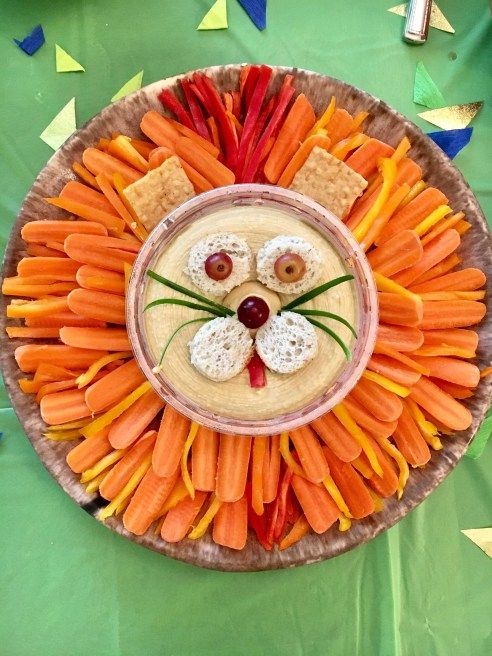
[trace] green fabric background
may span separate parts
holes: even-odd
[[[5,656],[154,655],[277,655],[480,656],[492,653],[492,572],[490,560],[458,531],[462,528],[490,526],[492,501],[490,478],[492,442],[477,462],[465,458],[430,498],[391,530],[366,545],[331,561],[288,571],[247,574],[226,574],[197,569],[168,559],[117,537],[76,507],[47,474],[24,435],[3,389],[0,393],[0,503],[1,513],[0,548],[0,653]],[[415,116],[421,109],[411,102],[416,61],[422,60],[449,104],[483,100],[488,104],[474,122],[473,141],[456,159],[488,216],[492,218],[492,182],[490,174],[492,139],[492,30],[488,1],[442,0],[441,7],[457,30],[454,36],[431,29],[427,45],[413,48],[400,41],[402,19],[385,11],[397,0],[268,0],[268,28],[260,34],[235,0],[229,0],[229,30],[199,33],[194,30],[213,0],[147,0],[143,2],[88,0],[2,0],[0,11],[0,151],[1,155],[0,234],[2,249],[24,195],[52,151],[37,137],[69,98],[76,95],[78,126],[102,109],[125,81],[144,68],[144,84],[193,68],[229,62],[260,62],[306,67],[348,81],[384,99],[429,132],[433,128]],[[22,38],[40,21],[48,43],[31,59],[12,45],[11,37]],[[57,42],[86,67],[86,73],[55,74],[53,43]]]

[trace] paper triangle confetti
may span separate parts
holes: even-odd
[[[468,144],[472,135],[473,129],[471,126],[459,129],[447,130],[432,132],[427,135],[452,159]]]
[[[196,29],[199,30],[215,30],[228,28],[227,13],[227,0],[216,0],[216,1],[205,15]]]
[[[13,41],[27,54],[31,56],[45,43],[45,39],[43,30],[42,26],[39,24],[34,27],[30,34],[29,34],[21,41],[14,38]]]
[[[75,98],[72,98],[62,109],[40,135],[40,138],[56,151],[76,129]]]
[[[430,27],[438,29],[442,31],[454,34],[455,31],[435,2],[432,2],[432,5],[429,23]],[[406,16],[407,4],[409,3],[404,3],[386,10],[400,16]]]
[[[482,528],[480,529],[472,529],[462,530],[461,532],[473,542],[488,555],[488,556],[492,558],[492,528]]]
[[[464,128],[471,122],[483,105],[483,101],[478,101],[472,103],[457,105],[435,109],[419,113],[418,116],[436,126],[446,130]]]
[[[135,91],[141,88],[143,76],[144,71],[142,70],[124,84],[115,95],[111,98],[111,102],[114,102]]]
[[[416,66],[413,96],[413,102],[420,105],[433,109],[439,108],[445,106],[445,100],[437,86],[432,79],[424,65],[423,62],[419,61]]]
[[[266,29],[266,0],[238,0],[240,5],[241,5],[250,18],[251,20],[260,31]]]
[[[81,71],[85,72],[85,68],[70,55],[62,48],[57,44],[55,44],[56,71],[60,73],[66,72],[70,72]]]

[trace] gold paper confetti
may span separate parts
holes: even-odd
[[[480,529],[474,529],[462,530],[461,532],[479,547],[483,551],[490,557],[492,558],[492,528],[482,528]]]
[[[429,26],[438,29],[442,31],[454,34],[455,31],[435,2],[433,2],[432,5]],[[390,12],[400,16],[406,16],[407,2],[393,7],[387,10]]]
[[[469,125],[469,124],[478,112],[483,107],[483,101],[472,102],[472,103],[450,106],[419,113],[418,116],[436,126],[446,130],[463,128]]]

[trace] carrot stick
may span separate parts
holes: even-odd
[[[182,452],[190,427],[190,420],[179,413],[170,405],[166,405],[162,416],[157,439],[152,458],[152,465],[155,472],[160,476],[170,476],[179,465]]]
[[[361,452],[361,447],[338,420],[333,413],[330,412],[316,420],[312,421],[310,425],[316,432],[323,441],[341,461],[348,462],[355,459]]]
[[[377,139],[371,138],[361,146],[344,162],[351,168],[362,176],[367,180],[376,170],[379,159],[390,157],[395,150],[390,146]]]
[[[98,413],[119,402],[140,385],[145,379],[136,361],[131,359],[106,375],[102,378],[88,387],[85,391],[85,401],[93,413]]]
[[[117,272],[91,265],[77,263],[80,267],[77,272],[76,276],[77,282],[80,286],[86,289],[91,289],[118,294],[125,294],[125,285],[124,276]]]
[[[44,276],[53,278],[59,281],[71,281],[75,280],[75,276],[80,264],[64,257],[28,257],[22,259],[18,262],[17,269],[19,276],[23,277]]]
[[[139,236],[134,227],[134,218],[125,205],[117,192],[113,188],[106,174],[102,173],[95,177],[102,192],[116,212],[118,216],[122,218],[126,225],[138,236]],[[140,235],[140,241],[143,241],[146,235]]]
[[[247,479],[252,439],[248,436],[242,436],[223,434],[220,437],[218,461],[217,469],[216,492],[217,498],[223,502],[232,502],[237,501],[243,497]]]
[[[210,502],[205,512],[200,519],[196,526],[192,527],[192,530],[188,534],[188,538],[194,540],[201,538],[206,532],[210,524],[220,508],[223,502],[219,500],[213,493],[210,497]]]
[[[33,327],[45,327],[60,328],[66,326],[91,327],[105,327],[105,322],[98,321],[77,315],[69,311],[61,312],[47,316],[35,317],[29,317],[25,319],[26,326]]]
[[[117,449],[126,448],[135,442],[139,436],[150,424],[164,406],[164,402],[153,390],[149,390],[125,411],[112,423],[109,431],[108,438],[113,447]]]
[[[255,436],[253,440],[251,467],[252,506],[255,513],[260,516],[263,515],[264,510],[263,501],[263,471],[265,459],[265,455],[268,447],[268,437],[264,436]]]
[[[360,519],[373,513],[375,509],[374,502],[368,490],[360,476],[354,468],[348,463],[341,460],[327,447],[323,447],[323,452],[330,468],[330,473],[333,479],[348,507],[353,518]]]
[[[357,401],[353,395],[349,394],[344,400],[344,404],[347,410],[359,426],[376,436],[385,438],[391,436],[396,426],[396,421],[382,421],[376,418],[373,414]]]
[[[28,243],[26,249],[27,255],[35,257],[43,257],[47,258],[56,257],[56,258],[63,257],[66,259],[68,259],[65,253],[60,253],[55,249],[49,248],[44,245],[36,243]]]
[[[106,475],[99,487],[99,492],[102,497],[108,500],[112,500],[117,495],[130,479],[135,470],[139,467],[141,463],[151,452],[155,443],[157,432],[152,430],[144,434],[141,438]]]
[[[102,210],[96,209],[88,205],[79,202],[61,198],[45,198],[46,202],[51,205],[56,206],[91,222],[96,222],[101,224],[110,232],[118,234],[122,232],[125,225],[122,220],[107,212]]]
[[[75,369],[86,368],[93,362],[107,354],[103,351],[90,350],[74,348],[63,345],[39,345],[30,344],[19,346],[15,351],[15,358],[20,370],[27,373],[36,371],[39,365],[44,362],[48,362],[54,365],[62,367],[70,367]]]
[[[161,529],[161,537],[166,541],[171,543],[178,542],[185,538],[196,517],[197,517],[207,497],[207,492],[203,491],[197,491],[194,499],[188,496],[179,501],[177,505],[170,509],[163,522]]]
[[[196,132],[176,120],[165,118],[180,134],[192,140],[201,148],[205,150],[215,158],[217,158],[220,152],[220,148],[201,136]]]
[[[378,292],[379,308],[379,317],[382,322],[400,326],[413,327],[419,326],[422,320],[423,314],[423,305],[422,301],[418,302],[416,300],[393,293]]]
[[[429,357],[421,358],[417,356],[415,360],[425,365],[429,369],[431,377],[442,379],[446,381],[467,387],[476,387],[480,379],[480,372],[477,366],[471,363],[458,359],[447,357]]]
[[[192,184],[196,193],[201,193],[210,190],[214,188],[211,182],[194,168],[184,159],[180,157],[180,163],[186,174],[188,178]]]
[[[87,148],[84,152],[82,157],[85,167],[96,176],[104,172],[112,181],[114,173],[120,173],[127,181],[131,183],[135,182],[143,177],[143,173],[110,155],[94,148]]]
[[[179,472],[178,468],[168,477],[159,477],[151,467],[144,476],[134,493],[128,506],[123,516],[123,524],[127,530],[137,535],[143,535],[157,517],[160,509],[175,485]]]
[[[154,149],[155,145],[149,141],[131,138],[130,139],[131,145],[135,148],[144,159],[148,160],[151,152]]]
[[[399,480],[392,463],[386,456],[381,449],[377,441],[368,435],[368,439],[374,452],[375,453],[382,472],[382,475],[375,473],[368,480],[369,486],[381,497],[386,498],[397,492],[399,485]]]
[[[275,142],[264,166],[264,173],[268,181],[273,184],[277,182],[280,176],[298,148],[299,144],[315,124],[316,118],[311,105],[304,94],[300,93],[297,97],[289,111],[281,127]]]
[[[421,374],[413,369],[390,357],[383,355],[373,354],[368,363],[367,368],[372,371],[385,376],[396,383],[406,387],[410,387],[420,379]]]
[[[265,460],[263,474],[263,503],[269,503],[275,500],[277,494],[280,471],[281,456],[279,447],[280,443],[280,435],[274,435],[269,440],[269,449],[266,450],[265,455]]]
[[[233,549],[240,550],[245,547],[247,539],[248,528],[247,501],[244,496],[236,502],[228,503],[222,503],[214,519],[213,530],[212,536],[215,543]]]
[[[441,219],[428,233],[423,236],[421,240],[423,246],[424,246],[431,241],[440,234],[446,230],[450,228],[456,227],[457,230],[457,225],[464,216],[464,212],[459,212],[448,217]]]
[[[91,221],[47,220],[37,220],[26,223],[21,230],[21,236],[23,240],[29,243],[36,243],[43,244],[49,241],[63,242],[68,235],[72,234],[89,234],[101,236],[107,236],[107,231],[105,227],[99,223]]]
[[[194,488],[205,492],[210,492],[215,490],[215,486],[217,463],[219,440],[218,434],[214,431],[203,426],[200,426],[192,446],[192,472],[191,477]]]
[[[329,469],[323,454],[323,452],[317,436],[313,429],[308,426],[304,426],[299,428],[288,431],[294,445],[302,467],[308,479],[315,483],[321,483],[325,477],[329,474]]]
[[[387,325],[380,323],[379,326],[377,339],[380,344],[394,349],[398,351],[409,352],[413,351],[421,346],[423,342],[423,335],[421,331],[415,328],[405,326]]]
[[[397,184],[407,184],[411,187],[417,184],[422,176],[422,169],[412,160],[406,157],[405,157],[399,161],[397,168],[397,176],[396,180]]]
[[[292,476],[292,487],[296,496],[309,524],[314,531],[319,534],[324,532],[338,519],[340,512],[337,506],[330,495],[324,487],[313,483],[295,474]]]
[[[91,412],[84,399],[84,390],[73,389],[67,391],[63,391],[45,395],[41,401],[40,406],[41,418],[48,424],[59,424],[90,416]]]
[[[164,147],[160,146],[153,149],[150,154],[149,159],[149,169],[152,170],[157,168],[163,164],[166,160],[175,155],[171,149]]]
[[[436,378],[431,378],[431,381],[439,387],[444,391],[452,396],[453,398],[461,400],[468,398],[474,395],[474,390],[467,387],[449,382],[442,379]]]
[[[67,454],[66,461],[71,470],[76,473],[80,473],[93,466],[103,457],[112,451],[112,447],[107,438],[107,428],[88,439],[84,439]]]
[[[219,187],[234,184],[235,180],[234,173],[209,153],[187,137],[181,137],[176,141],[175,149],[178,156],[185,161],[209,181],[215,187]]]
[[[346,222],[347,227],[351,230],[355,229],[360,223],[369,210],[374,204],[382,188],[382,183],[372,192],[368,193],[367,188],[364,192],[361,197],[357,199],[349,213]]]
[[[6,331],[9,338],[14,339],[44,339],[59,338],[60,329],[56,327],[22,327],[17,326],[13,327],[6,327]]]
[[[424,345],[451,346],[475,353],[478,345],[478,335],[475,331],[457,328],[453,329],[431,330],[423,331],[424,340],[423,341]]]
[[[378,463],[375,452],[371,446],[371,442],[369,438],[353,419],[344,402],[337,404],[333,409],[333,412],[338,419],[360,445],[370,464],[374,471],[379,474],[383,474],[381,467]]]
[[[179,137],[179,133],[173,125],[165,119],[162,115],[155,111],[150,111],[143,115],[140,125],[140,128],[145,135],[152,141],[159,146],[163,146],[173,150],[176,142]]]
[[[327,135],[332,144],[336,144],[350,135],[354,128],[354,119],[345,109],[337,108],[333,113],[329,121],[326,126]]]
[[[47,282],[37,281],[36,278],[28,278],[17,276],[3,279],[1,290],[3,295],[7,296],[26,297],[37,299],[49,296],[66,295],[78,286],[73,282]]]
[[[411,287],[411,291],[419,294],[428,292],[445,291],[472,291],[484,286],[486,282],[485,274],[481,270],[472,268],[465,269],[434,278],[426,282]]]
[[[418,278],[412,282],[412,286],[418,285],[422,283],[440,276],[450,271],[458,265],[459,265],[461,261],[459,257],[455,252],[449,256],[423,274]]]
[[[366,252],[378,238],[384,227],[388,222],[409,190],[409,186],[405,183],[392,192],[387,201],[380,212],[377,216],[360,243],[362,249]]]
[[[125,309],[125,299],[120,296],[103,292],[83,289],[75,289],[68,295],[68,308],[74,313],[94,319],[122,325],[126,324]]]
[[[215,147],[220,151],[220,142],[218,130],[216,122],[214,117],[210,115],[206,120],[212,138],[212,142]]]
[[[131,347],[126,329],[112,328],[64,327],[59,330],[60,339],[65,344],[73,347],[113,351],[130,351]]]
[[[433,416],[440,423],[452,430],[465,430],[471,425],[472,419],[470,411],[451,396],[443,391],[436,385],[423,376],[420,381],[412,388],[411,397],[414,401]]]
[[[17,302],[15,298],[7,307],[6,314],[8,318],[18,318],[41,317],[48,316],[52,313],[62,312],[68,309],[68,297],[64,296],[63,297],[52,296],[30,301]]]
[[[429,448],[410,412],[406,404],[404,403],[403,411],[398,421],[398,424],[393,436],[398,448],[408,463],[414,467],[421,467],[429,461],[431,456]]]
[[[404,230],[399,233],[371,252],[368,256],[369,263],[373,269],[385,276],[392,276],[402,270],[417,264],[423,255],[423,249],[419,238],[415,232],[410,230]]]
[[[111,140],[108,146],[107,152],[117,158],[128,164],[133,168],[145,174],[149,169],[149,163],[138,151],[131,142],[131,139],[123,135],[120,135]]]
[[[423,306],[423,316],[421,327],[423,330],[444,329],[464,327],[479,323],[484,317],[486,310],[486,306],[482,303],[476,301],[458,300],[453,301],[424,301]]]
[[[348,136],[347,138],[340,141],[334,146],[330,147],[330,154],[343,161],[348,157],[349,153],[364,144],[369,138],[367,135],[359,132]]]
[[[84,182],[92,187],[97,190],[98,190],[97,182],[96,182],[95,178],[83,165],[78,162],[72,162],[72,169]]]
[[[47,383],[41,386],[38,391],[35,398],[36,402],[40,403],[44,396],[48,394],[52,394],[56,392],[61,392],[65,390],[73,389],[76,385],[75,384],[75,378],[72,379]],[[80,432],[74,434],[76,437],[80,437]]]
[[[285,536],[281,541],[279,545],[279,549],[283,550],[288,548],[297,542],[303,537],[309,533],[310,526],[304,514],[302,514],[296,521],[289,532]]]
[[[127,253],[134,257],[140,250],[141,244],[132,237],[128,238],[102,237],[95,237],[91,235],[81,235],[75,234],[69,236],[65,239],[64,246],[66,252],[67,246],[78,247],[85,247],[94,250],[96,249]],[[130,258],[128,263],[132,264],[134,258]]]
[[[386,422],[391,422],[397,420],[401,413],[402,409],[402,403],[397,395],[383,388],[376,383],[365,378],[361,378],[351,393],[358,402],[379,420]]]
[[[59,198],[76,202],[113,215],[118,218],[118,214],[103,193],[91,188],[86,185],[76,181],[68,181],[59,193]]]
[[[291,159],[282,173],[277,183],[280,186],[285,187],[289,187],[296,174],[306,161],[311,153],[314,147],[317,146],[327,151],[329,150],[331,141],[328,137],[321,135],[313,135],[306,138],[304,142],[300,146]]]

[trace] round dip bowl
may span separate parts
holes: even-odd
[[[242,184],[220,188],[201,194],[182,204],[157,225],[143,245],[133,267],[128,289],[126,310],[128,332],[137,362],[159,396],[188,418],[221,433],[245,435],[271,435],[287,431],[306,424],[325,414],[345,397],[358,381],[373,351],[377,333],[378,319],[377,294],[369,263],[351,233],[341,221],[322,206],[301,194],[275,186],[252,184]],[[353,275],[352,286],[355,304],[355,317],[354,326],[357,336],[352,345],[352,359],[343,364],[336,377],[329,386],[302,407],[267,418],[243,418],[219,414],[201,406],[196,400],[184,394],[166,378],[165,372],[156,368],[156,358],[147,339],[145,318],[146,290],[151,281],[147,275],[168,245],[194,222],[218,211],[243,206],[276,209],[288,214],[318,232],[330,245],[342,260],[346,272]]]

